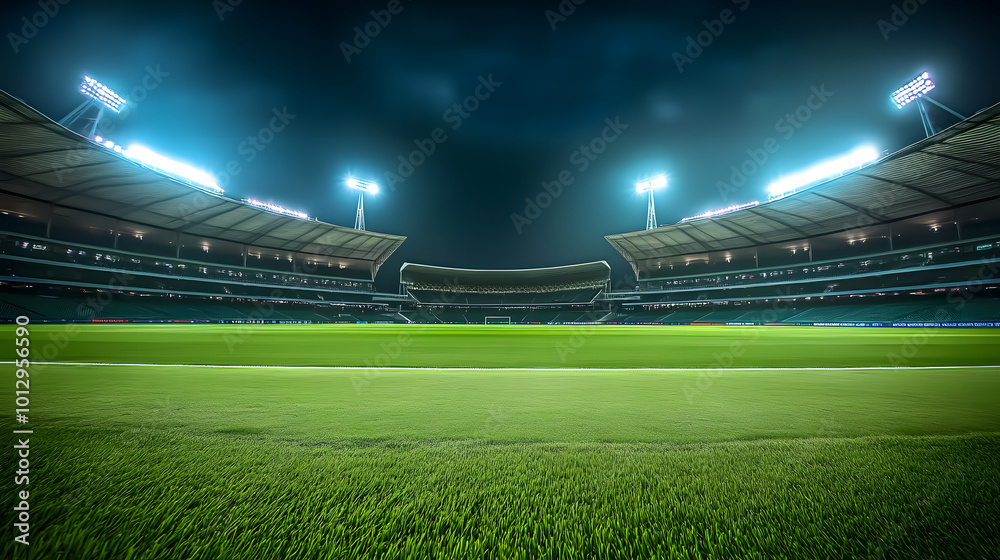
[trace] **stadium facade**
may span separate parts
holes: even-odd
[[[699,219],[645,231],[606,236],[632,267],[640,287],[631,295],[619,294],[623,319],[629,322],[790,322],[811,324],[829,322],[961,323],[997,321],[1000,317],[998,254],[1000,245],[1000,105],[996,105],[931,137],[885,157],[871,165],[794,194],[726,215]]]
[[[605,261],[527,270],[473,270],[406,263],[399,269],[400,293],[378,293],[373,286],[378,271],[406,237],[348,228],[273,212],[188,185],[132,161],[61,126],[12,96],[0,93],[0,319],[24,314],[38,321],[118,321],[543,323],[604,322],[611,323],[992,324],[1000,319],[998,252],[1000,245],[1000,104],[985,110],[944,131],[860,169],[806,190],[732,213],[606,238],[631,266],[638,284],[634,290],[611,291],[610,268]]]
[[[4,92],[0,92],[0,261],[3,277],[0,287],[0,305],[4,319],[23,314],[38,320],[325,321],[398,320],[390,310],[399,296],[376,293],[372,285],[379,268],[406,237],[358,230],[273,212],[185,184],[128,159],[61,126]]]

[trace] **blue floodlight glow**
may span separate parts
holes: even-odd
[[[747,208],[759,205],[759,201],[754,201],[746,203],[733,205],[721,209],[708,211],[698,215],[682,219],[679,223],[682,223],[703,218],[711,218],[738,211]]]
[[[219,187],[211,174],[186,164],[175,161],[158,154],[142,146],[132,145],[121,153],[129,158],[143,165],[193,184],[195,186],[204,187],[220,193],[224,190]]]
[[[880,155],[876,149],[870,146],[863,146],[843,156],[818,163],[802,171],[789,175],[771,183],[766,190],[771,198],[784,196],[805,187],[810,186],[820,181],[837,176],[878,159]]]
[[[251,198],[247,198],[242,201],[256,207],[276,213],[296,217],[303,219],[309,219],[308,215],[302,212],[289,209],[275,204],[259,201]]]
[[[112,140],[96,135],[93,138],[96,143],[102,146],[120,153],[122,150],[121,146],[117,144]]]
[[[912,80],[906,85],[896,90],[891,96],[894,103],[900,108],[924,95],[937,86],[934,83],[931,79],[928,72],[926,71]]]
[[[360,179],[353,177],[349,177],[346,181],[346,183],[349,188],[361,190],[370,193],[374,194],[378,192],[379,188],[377,184],[373,182]]]
[[[667,185],[667,180],[666,176],[661,174],[641,181],[636,183],[636,187],[637,193],[642,193],[656,189],[662,188]]]
[[[99,102],[116,113],[119,113],[126,104],[126,101],[105,85],[88,76],[84,76],[84,80],[80,86],[80,92],[85,95]]]

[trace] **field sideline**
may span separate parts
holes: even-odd
[[[32,349],[44,363],[33,365],[31,380],[33,558],[498,558],[899,558],[1000,557],[1000,366],[1000,330],[660,327],[443,327],[363,325],[305,326],[84,325],[68,332],[63,325],[31,325]],[[12,478],[5,477],[0,489],[11,508]],[[3,558],[16,557],[9,537],[0,549]],[[60,347],[50,360],[44,346]],[[558,344],[574,350],[559,357]],[[412,369],[440,366],[470,369]]]

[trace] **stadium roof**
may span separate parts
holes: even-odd
[[[200,190],[144,167],[61,126],[16,98],[0,90],[0,190],[36,199],[54,205],[73,208],[176,232],[268,248],[369,261],[373,279],[379,267],[404,241],[406,237],[359,230],[270,212],[226,197]]]
[[[892,222],[936,211],[951,209],[1000,197],[1000,103],[935,135],[890,155],[869,166],[792,195],[723,216],[695,220],[645,231],[609,235],[605,237],[626,259],[638,274],[645,260],[785,242],[848,230],[877,223]]]
[[[529,291],[550,286],[579,287],[590,286],[598,287],[610,280],[610,266],[604,261],[588,263],[544,268],[527,269],[483,270],[451,268],[409,263],[404,263],[400,270],[400,281],[405,284],[452,291],[468,291],[524,288]]]

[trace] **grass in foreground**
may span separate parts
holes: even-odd
[[[39,473],[33,558],[251,558],[255,559],[314,558],[747,558],[996,558],[1000,553],[997,537],[1000,488],[996,467],[1000,435],[819,439],[698,444],[511,444],[468,441],[350,443],[346,445],[304,445],[275,438],[236,434],[204,436],[151,432],[93,430],[67,430],[46,439]],[[13,557],[9,538],[3,545],[5,557]]]
[[[535,371],[467,372],[345,371],[43,366],[32,375],[32,492],[33,558],[583,558],[884,558],[1000,557],[1000,415],[995,404],[1000,391],[1000,369],[818,372],[541,372]],[[8,538],[2,547],[3,557],[25,557]],[[2,495],[14,496],[10,478],[5,480]]]

